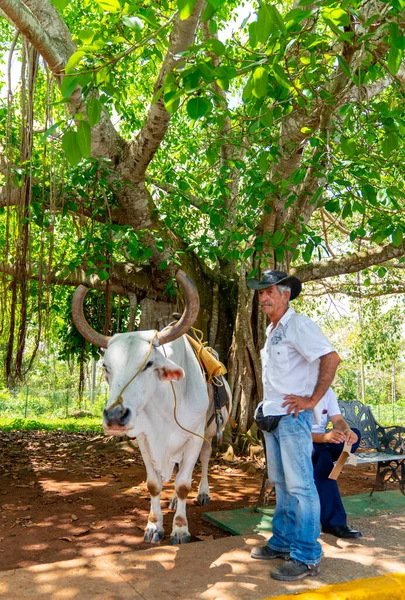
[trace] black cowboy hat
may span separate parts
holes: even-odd
[[[285,272],[273,270],[264,271],[260,280],[255,278],[247,280],[248,287],[255,290],[261,290],[276,285],[283,285],[289,287],[291,290],[290,300],[295,299],[300,294],[302,287],[300,280],[296,277],[290,276]]]

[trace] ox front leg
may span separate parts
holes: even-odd
[[[164,536],[163,521],[163,516],[161,508],[160,496],[162,488],[162,481],[160,476],[156,473],[156,477],[150,477],[148,472],[147,486],[150,494],[150,499],[151,503],[150,507],[150,511],[147,524],[144,535],[144,541],[150,543],[158,543],[163,540]]]
[[[208,472],[209,462],[212,450],[211,439],[208,441],[210,442],[204,441],[200,454],[201,470],[202,470],[200,484],[199,483],[198,494],[195,503],[201,506],[209,504],[210,500],[210,495],[208,479]]]
[[[181,464],[175,480],[175,489],[177,500],[176,510],[173,521],[173,526],[171,534],[171,544],[180,544],[187,543],[191,541],[186,514],[186,503],[188,495],[191,489],[192,473],[198,456],[193,452],[191,457],[189,456]]]
[[[157,543],[163,540],[164,536],[163,521],[163,516],[161,508],[160,497],[163,482],[160,474],[155,469],[152,463],[149,451],[149,447],[144,436],[138,436],[138,444],[141,451],[147,474],[147,486],[150,496],[150,511],[147,524],[144,535],[144,541],[150,543]]]

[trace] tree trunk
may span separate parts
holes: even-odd
[[[238,286],[238,303],[229,362],[229,381],[233,396],[232,418],[239,423],[239,433],[246,433],[252,421],[255,408],[262,398],[261,368],[260,361],[255,342],[263,336],[257,331],[257,325],[259,321],[257,317],[257,305],[254,301],[254,292],[246,287],[246,271],[242,266]]]

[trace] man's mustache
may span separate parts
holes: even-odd
[[[272,306],[274,305],[270,302],[264,302],[260,303],[261,308],[263,306]]]

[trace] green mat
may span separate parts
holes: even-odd
[[[209,522],[234,535],[246,535],[254,533],[261,533],[271,531],[272,518],[274,511],[274,506],[270,507],[260,507],[256,512],[251,508],[247,508],[224,511],[218,511],[210,513],[204,513],[203,517]],[[375,492],[370,498],[369,494],[362,494],[342,497],[343,503],[348,516],[357,518],[399,512],[405,510],[405,496],[398,491],[385,491],[383,492]]]

